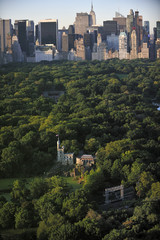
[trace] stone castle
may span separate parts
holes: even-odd
[[[83,166],[87,167],[91,166],[90,167],[94,165],[95,163],[95,157],[91,156],[93,155],[83,154],[77,157],[76,158],[74,162],[74,153],[65,153],[65,149],[64,146],[60,147],[60,142],[59,137],[57,134],[58,139],[57,140],[57,162],[62,164],[63,165],[73,165],[75,162],[77,166]]]
[[[60,147],[60,141],[58,136],[57,145],[57,162],[61,163],[63,165],[73,165],[74,163],[74,153],[64,153],[64,146]]]

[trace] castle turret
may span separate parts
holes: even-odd
[[[59,162],[63,163],[64,159],[64,147],[60,148],[60,142],[59,137],[58,135],[57,146],[57,162]]]

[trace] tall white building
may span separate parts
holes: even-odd
[[[136,31],[137,30],[133,29],[131,35],[131,46],[130,59],[134,59],[138,58],[138,54],[137,41],[137,36]]]
[[[119,36],[119,59],[127,59],[127,36],[125,32],[121,32]]]

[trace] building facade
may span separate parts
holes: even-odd
[[[95,160],[93,156],[91,155],[84,155],[86,154],[82,155],[81,157],[77,157],[76,160],[76,164],[80,166],[89,166],[87,167],[92,166],[95,164]]]
[[[12,35],[11,22],[11,20],[10,19],[4,20],[5,19],[0,19],[0,30],[1,46],[1,52],[5,52],[5,51],[7,47],[7,37],[8,35]]]
[[[121,32],[119,36],[119,59],[127,59],[127,34],[125,32]]]
[[[42,20],[38,23],[39,35],[39,44],[41,45],[50,44],[54,44],[54,47],[55,45],[57,49],[58,47],[58,20],[49,19],[47,20]]]
[[[134,59],[138,58],[138,54],[137,43],[137,36],[135,28],[133,28],[131,35],[131,46],[130,59]]]
[[[92,17],[87,13],[77,13],[75,21],[75,34],[79,34],[79,35],[83,36],[84,32],[85,34],[87,29],[90,25],[91,21],[90,19]]]
[[[55,50],[55,46],[53,45],[47,45],[49,46],[45,45],[46,46],[41,45],[40,46],[36,46],[35,49],[35,62],[46,61],[53,61],[54,57]]]
[[[95,25],[96,25],[96,15],[93,9],[93,2],[91,5],[90,17],[91,15],[90,20],[90,26]]]

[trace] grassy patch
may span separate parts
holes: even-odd
[[[121,80],[125,78],[127,78],[128,74],[116,74],[119,78]]]
[[[35,228],[31,228],[29,229],[15,229],[17,230],[13,229],[3,230],[1,233],[2,236],[4,240],[10,239],[11,240],[31,240],[36,239],[36,235],[37,229]]]
[[[71,186],[74,192],[76,189],[79,189],[83,186],[77,182],[79,181],[73,179],[73,177],[64,177],[64,178],[67,182],[69,185],[70,186]]]

